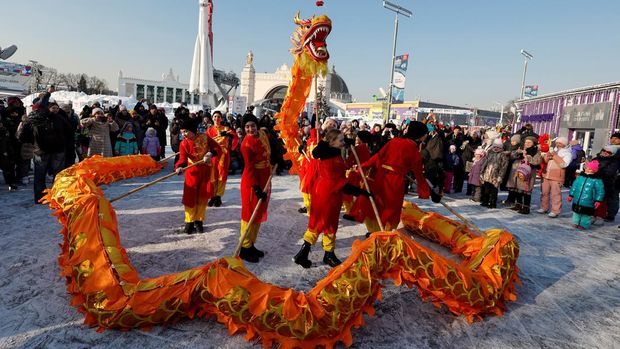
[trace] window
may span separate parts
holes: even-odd
[[[156,103],[159,103],[164,102],[164,87],[159,86],[155,88],[157,89],[156,97]]]
[[[182,102],[183,100],[183,90],[181,89],[176,89],[176,102]]]
[[[137,90],[135,98],[138,100],[145,97],[145,86],[142,84],[138,84],[137,86]]]
[[[199,94],[195,94],[194,96],[193,94],[193,104],[200,104],[200,96]]]
[[[173,103],[174,102],[173,97],[174,89],[170,88],[167,88],[166,91],[166,102],[171,103]]]
[[[146,98],[150,100],[150,101],[154,101],[155,92],[154,91],[155,88],[156,87],[147,85],[146,88],[147,92],[146,93]]]
[[[186,90],[185,92],[185,96],[183,100],[187,103],[190,104],[191,104],[192,100],[191,101],[191,96],[189,92],[189,91]]]

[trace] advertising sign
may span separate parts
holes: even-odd
[[[394,76],[392,94],[392,103],[397,104],[404,102],[404,93],[406,78],[405,74],[408,66],[408,62],[409,54],[404,54],[395,58],[394,67]]]

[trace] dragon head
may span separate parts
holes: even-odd
[[[291,37],[291,41],[293,44],[292,53],[298,55],[304,56],[305,52],[311,60],[320,65],[326,65],[329,55],[327,48],[326,39],[332,28],[331,20],[327,16],[323,15],[317,17],[313,17],[309,19],[300,19],[298,11],[293,21],[298,27]]]

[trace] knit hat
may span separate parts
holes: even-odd
[[[619,147],[619,146],[609,144],[603,147],[603,150],[607,151],[611,153],[611,155],[615,155]]]
[[[619,138],[620,140],[620,132],[616,132],[612,134],[610,138]]]
[[[258,119],[253,114],[249,113],[246,114],[242,116],[242,128],[245,128],[246,123],[250,122],[254,122],[258,127]]]
[[[526,180],[529,180],[531,173],[531,167],[527,163],[523,162],[517,167],[516,173],[520,173],[524,176]]]
[[[482,147],[479,146],[474,152],[474,155],[480,155],[480,156],[484,155],[484,151]]]
[[[97,113],[99,112],[104,113],[103,109],[99,108],[93,108],[91,111],[91,115],[93,115],[93,116]]]
[[[512,136],[511,136],[510,140],[512,141],[510,142],[520,143],[521,141],[521,136],[520,134],[516,134]]]
[[[566,146],[567,144],[568,146],[568,141],[566,137],[556,137],[554,140],[556,144],[560,143]]]
[[[451,153],[456,152],[456,146],[452,144],[452,145],[449,146],[449,149]]]
[[[357,132],[357,135],[363,143],[370,143],[372,139],[372,136],[370,132],[368,131],[362,130]]]
[[[429,131],[428,125],[426,125],[421,122],[417,121],[413,121],[409,123],[407,131],[406,137],[412,140],[416,140],[419,139],[428,133]]]
[[[180,129],[190,131],[194,133],[197,133],[197,126],[196,122],[189,120],[184,120],[181,124],[181,125]]]
[[[585,169],[588,169],[595,173],[598,172],[599,168],[599,162],[596,160],[594,160],[587,163],[586,162]]]
[[[537,143],[538,145],[538,139],[536,137],[532,136],[529,136],[525,138],[525,140],[529,140],[533,142],[535,146]]]

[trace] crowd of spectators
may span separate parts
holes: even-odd
[[[180,125],[186,121],[196,122],[199,132],[204,132],[214,124],[209,111],[190,112],[183,104],[174,111],[174,116],[170,122],[163,109],[142,99],[131,108],[120,103],[104,109],[98,102],[85,106],[77,113],[70,103],[59,104],[49,98],[53,88],[35,98],[29,115],[20,98],[9,98],[6,105],[0,103],[0,167],[9,190],[15,190],[18,186],[28,184],[30,171],[34,168],[34,198],[36,203],[43,195],[47,176],[53,177],[64,168],[93,155],[100,155],[105,157],[138,154],[147,154],[158,160],[165,158],[165,149],[169,142],[173,154],[177,152],[181,140]],[[569,142],[564,136],[553,138],[546,134],[538,136],[529,123],[512,134],[509,127],[472,127],[444,125],[431,114],[424,119],[429,134],[420,145],[426,178],[436,192],[442,195],[464,193],[472,200],[490,209],[504,206],[521,214],[529,214],[534,187],[540,182],[541,205],[537,211],[555,219],[560,213],[563,201],[561,187],[571,188],[587,162],[584,150],[577,140]],[[595,215],[606,221],[613,221],[618,211],[620,147],[620,133],[614,133],[608,144],[595,155],[597,173],[604,185],[604,199],[598,202]],[[409,122],[370,125],[362,120],[334,120],[345,137],[354,140],[361,131],[371,154],[375,154],[391,140],[406,133]],[[272,113],[261,113],[258,127],[265,128],[271,135],[272,163],[278,163],[278,175],[290,169],[290,163],[284,160],[284,147],[274,128],[276,121]],[[300,136],[304,145],[314,127],[324,121],[303,113],[299,118]],[[227,114],[222,123],[237,132],[240,145],[244,136],[241,126],[241,115]],[[243,171],[243,160],[238,147],[231,150],[230,175]],[[506,199],[498,203],[498,193],[508,191]]]

